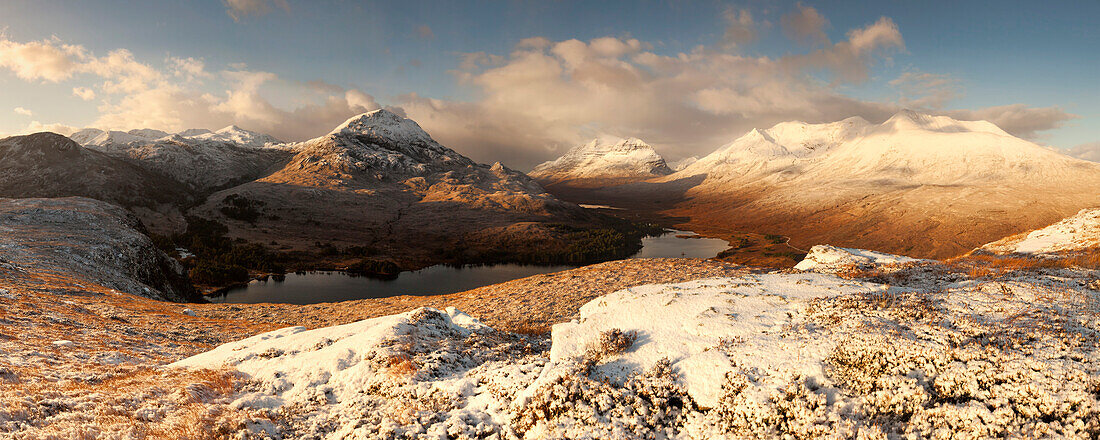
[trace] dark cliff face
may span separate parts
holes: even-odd
[[[128,161],[85,148],[66,137],[53,133],[46,132],[23,136],[18,136],[0,139],[0,197],[22,198],[31,197],[57,197],[80,196],[98,199],[128,207],[152,207],[165,204],[181,205],[192,201],[192,195],[177,181],[160,173],[143,168]]]
[[[0,258],[8,269],[35,271],[51,271],[120,291],[150,298],[181,302],[203,300],[191,286],[181,265],[158,249],[144,232],[140,222],[120,207],[96,200],[77,197],[47,199],[0,199],[0,226],[4,232],[0,237]]]

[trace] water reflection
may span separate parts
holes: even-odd
[[[458,267],[442,265],[431,266],[417,271],[403,272],[393,280],[383,280],[365,277],[352,277],[339,272],[320,271],[297,274],[287,274],[283,280],[273,278],[261,281],[253,281],[246,286],[229,290],[220,296],[209,298],[215,302],[244,303],[274,302],[279,303],[306,304],[403,295],[432,295],[453,293],[539,274],[555,272],[570,269],[575,266],[544,266],[509,264]],[[687,238],[696,235],[690,232],[673,230],[660,236],[643,238],[643,249],[631,258],[660,258],[665,257],[708,258],[713,257],[729,246],[724,240],[705,238]]]

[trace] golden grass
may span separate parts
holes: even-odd
[[[1078,268],[1096,270],[1100,270],[1100,249],[1090,249],[1083,251],[1060,254],[1047,257],[1034,257],[1015,255],[970,254],[945,261],[948,266],[965,273],[972,278],[984,278],[1007,272],[1040,270],[1045,269],[1063,269]]]
[[[252,417],[223,405],[243,385],[243,378],[234,371],[209,369],[197,370],[149,368],[137,368],[97,382],[68,381],[62,385],[46,381],[25,381],[17,387],[13,386],[0,395],[0,407],[8,418],[21,421],[29,430],[20,433],[29,438],[85,438],[118,437],[140,439],[218,439],[243,428],[245,420]],[[48,407],[42,406],[47,399],[61,403]]]
[[[409,354],[401,353],[392,355],[388,358],[387,363],[388,373],[397,377],[410,377],[419,371],[419,367],[417,363]]]

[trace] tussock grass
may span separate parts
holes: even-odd
[[[98,380],[69,380],[59,384],[46,381],[23,381],[22,386],[6,388],[0,395],[0,432],[15,438],[117,438],[140,439],[217,439],[242,430],[246,424],[255,422],[258,415],[230,408],[227,404],[230,397],[238,391],[245,381],[238,373],[219,369],[190,370],[141,367],[123,372]]]

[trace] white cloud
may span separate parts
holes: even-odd
[[[34,115],[32,111],[22,107],[17,107],[13,109],[14,113],[24,116],[30,117]]]
[[[94,99],[96,95],[95,91],[89,88],[83,87],[74,87],[72,90],[73,95],[78,97],[83,100],[88,101]]]
[[[959,82],[955,79],[948,75],[908,71],[888,83],[899,91],[899,104],[905,107],[917,109],[938,109],[959,96],[960,92]]]
[[[864,102],[841,95],[834,87],[811,78],[806,72],[824,70],[836,77],[836,83],[863,81],[879,53],[905,45],[892,21],[885,19],[849,33],[850,39],[807,54],[796,54],[778,58],[742,56],[704,47],[669,56],[654,53],[650,44],[634,39],[600,38],[586,42],[575,40],[554,42],[544,38],[525,38],[507,57],[495,62],[485,54],[473,54],[465,58],[457,76],[462,83],[478,88],[479,100],[472,102],[454,102],[409,95],[401,98],[398,104],[442,142],[482,161],[503,160],[513,166],[527,168],[590,136],[602,133],[641,137],[673,157],[703,154],[754,127],[767,126],[785,120],[827,121],[860,114],[869,119],[885,119],[896,109],[892,105]]]
[[[1100,141],[1096,142],[1087,143],[1072,147],[1065,152],[1071,156],[1086,160],[1097,162],[1100,162]]]
[[[52,132],[67,136],[72,134],[79,130],[78,128],[59,123],[42,123],[34,119],[16,134],[29,134],[43,132]]]
[[[824,30],[828,25],[828,20],[818,12],[815,8],[798,3],[795,11],[785,15],[781,19],[781,25],[786,35],[798,42],[805,44],[815,44],[826,45],[830,43],[829,39]]]
[[[971,110],[958,110],[942,111],[942,113],[960,120],[985,120],[993,123],[1013,135],[1034,140],[1039,136],[1039,132],[1060,127],[1067,121],[1078,118],[1077,116],[1069,113],[1058,107],[1030,107],[1023,104],[1014,104]]]
[[[345,89],[330,85],[320,88],[315,84],[297,85],[303,92],[322,93],[320,102],[305,104],[292,109],[280,108],[270,102],[262,93],[265,85],[281,81],[277,75],[267,72],[233,70],[221,72],[220,76],[229,82],[222,95],[207,94],[181,85],[166,85],[131,94],[118,101],[100,107],[100,116],[91,126],[110,129],[156,128],[168,131],[175,131],[191,128],[218,128],[233,124],[249,129],[267,133],[288,141],[302,140],[324,134],[351,116],[380,108],[372,96],[357,89]],[[295,87],[293,83],[283,83],[287,87]]]
[[[10,40],[5,35],[0,35],[0,67],[9,69],[19,78],[30,81],[40,80],[54,83],[70,79],[79,74],[92,74],[102,79],[101,88],[109,93],[125,93],[137,91],[151,86],[162,78],[161,73],[149,65],[135,61],[132,53],[125,49],[119,49],[109,52],[105,57],[97,57],[80,45],[65,44],[55,37],[50,39],[23,43]]]
[[[140,61],[127,49],[116,49],[99,58],[82,46],[62,43],[58,38],[26,43],[15,42],[0,34],[0,68],[7,68],[23,80],[56,82],[75,80],[77,75],[88,75],[99,80],[95,87],[75,86],[72,95],[84,100],[102,97],[98,117],[92,125],[98,128],[127,130],[137,128],[152,128],[173,131],[191,128],[219,128],[232,124],[269,133],[285,140],[301,140],[323,134],[353,115],[381,107],[368,93],[320,82],[300,83],[281,81],[275,73],[251,71],[244,64],[234,63],[231,69],[211,74],[201,58],[168,56],[161,69]],[[295,108],[279,108],[264,96],[263,88],[276,82],[282,92],[301,95]],[[61,124],[45,124],[34,121],[21,132],[49,130],[64,131],[72,128]],[[205,92],[211,87],[223,87],[224,92],[217,94]],[[32,116],[27,109],[17,109],[17,113]]]
[[[203,78],[209,78],[214,76],[205,70],[205,63],[202,59],[198,59],[191,57],[181,58],[183,57],[170,57],[166,58],[166,63],[174,76],[190,81]]]
[[[261,16],[269,13],[275,8],[280,8],[287,12],[291,11],[287,0],[223,0],[227,9],[227,13],[236,23],[249,16]]]
[[[9,69],[20,78],[28,81],[39,80],[57,82],[71,78],[78,70],[83,59],[87,56],[85,50],[80,46],[61,44],[56,37],[51,39],[21,43],[11,41],[4,35],[0,33],[0,66]]]

